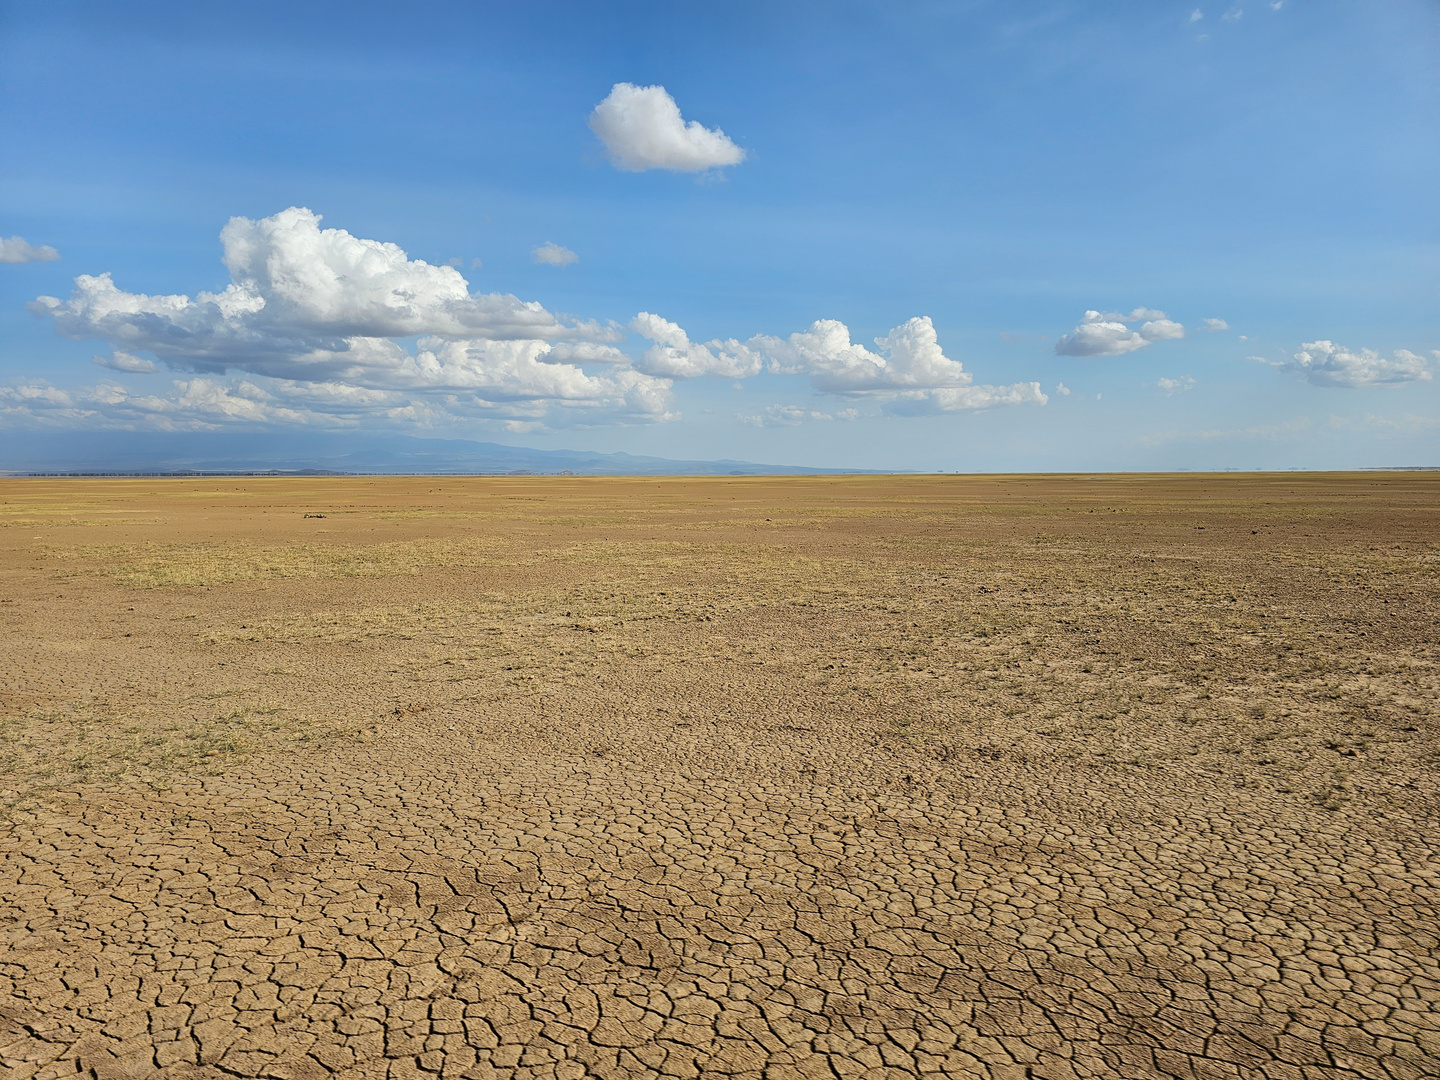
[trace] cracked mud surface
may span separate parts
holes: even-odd
[[[1429,473],[1360,476],[728,480],[410,479],[0,481],[0,627],[0,1070],[13,1077],[810,1076],[1417,1078],[1440,1075],[1440,729],[1435,611],[1440,610],[1440,479]]]

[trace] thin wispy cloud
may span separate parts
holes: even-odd
[[[737,414],[737,419],[743,424],[754,427],[793,427],[810,422],[829,422],[839,420],[852,420],[858,418],[860,411],[853,409],[845,409],[833,414],[794,405],[772,404],[754,414]]]
[[[1174,378],[1168,377],[1162,377],[1156,380],[1156,388],[1168,396],[1172,396],[1193,390],[1198,382],[1192,377],[1188,375]]]

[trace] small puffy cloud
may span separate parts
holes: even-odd
[[[1165,340],[1174,340],[1183,339],[1185,334],[1183,325],[1175,321],[1165,318],[1162,313],[1160,318],[1145,322],[1140,327],[1139,332],[1144,339],[1151,342]]]
[[[154,362],[116,349],[109,358],[98,354],[92,357],[94,364],[113,370],[131,373],[153,373],[158,369]]]
[[[817,320],[808,330],[791,334],[787,339],[758,336],[748,343],[766,351],[772,370],[784,374],[807,374],[817,390],[845,394],[911,389],[963,388],[973,380],[961,363],[945,356],[929,316],[914,317],[875,341],[878,352],[851,342],[848,326],[834,319]]]
[[[642,87],[623,82],[615,84],[610,93],[594,110],[589,119],[589,126],[601,141],[615,168],[636,172],[655,168],[685,172],[697,172],[737,164],[744,160],[746,153],[718,129],[707,129],[695,121],[685,122],[673,97],[661,86]]]
[[[1071,389],[1062,383],[1058,383],[1056,387],[1056,392],[1062,396],[1070,396],[1072,393]]]
[[[60,258],[58,251],[49,245],[32,245],[23,238],[18,236],[7,238],[0,237],[0,264],[19,264],[52,261]]]
[[[1278,362],[1255,358],[1284,370],[1302,375],[1314,385],[1349,388],[1382,384],[1399,384],[1432,379],[1431,365],[1424,357],[1405,349],[1393,350],[1391,359],[1385,359],[1372,349],[1353,350],[1326,340],[1304,343],[1290,361]]]
[[[1204,18],[1204,14],[1202,10],[1198,8],[1192,10],[1187,21],[1190,25],[1200,21]]]
[[[1061,336],[1056,343],[1055,350],[1057,354],[1084,357],[1121,355],[1145,347],[1149,342],[1122,322],[1103,318],[1100,312],[1092,310],[1086,312],[1083,320],[1071,333]]]
[[[1220,332],[1230,329],[1228,322],[1220,318],[1207,317],[1202,320],[1201,329],[1206,332]]]
[[[653,343],[635,363],[637,369],[652,375],[670,378],[690,378],[709,376],[742,379],[760,373],[763,356],[757,351],[733,339],[722,341],[717,339],[704,344],[691,343],[685,331],[678,325],[650,312],[640,312],[631,323],[630,329]]]
[[[1190,391],[1197,385],[1196,380],[1192,377],[1187,375],[1176,378],[1162,377],[1156,381],[1156,388],[1168,396]]]
[[[1055,347],[1056,354],[1082,357],[1117,356],[1143,348],[1156,341],[1184,338],[1184,326],[1168,318],[1163,311],[1138,306],[1127,315],[1114,312],[1086,311],[1083,320],[1069,334],[1061,335]],[[1132,328],[1129,324],[1139,322],[1139,328]]]
[[[560,245],[548,241],[532,250],[533,261],[540,264],[565,267],[578,261],[579,257],[574,251]]]

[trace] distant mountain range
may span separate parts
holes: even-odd
[[[543,450],[467,440],[418,438],[399,435],[358,436],[281,433],[50,432],[0,431],[0,475],[73,474],[421,474],[725,475],[840,474],[875,470],[824,469],[729,460],[694,461],[591,451]]]

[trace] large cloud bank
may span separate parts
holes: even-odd
[[[428,398],[431,411],[518,421],[653,420],[668,416],[669,382],[629,369],[588,373],[576,362],[551,358],[557,346],[602,345],[623,336],[618,328],[562,321],[541,305],[507,294],[473,294],[457,269],[411,259],[395,244],[359,238],[341,229],[321,229],[319,215],[294,207],[260,221],[234,217],[221,232],[224,260],[232,281],[222,292],[155,296],[124,291],[107,274],[77,277],[70,298],[40,297],[32,307],[53,317],[56,331],[76,339],[103,338],[127,357],[147,351],[172,368],[215,375],[237,371],[278,381],[270,393],[294,394],[300,385],[349,386],[382,394],[341,402],[348,408],[405,409],[416,395]],[[107,366],[134,371],[134,365],[118,358]],[[413,353],[396,338],[419,338]]]
[[[589,119],[591,129],[601,141],[612,163],[621,170],[636,172],[652,169],[695,172],[739,164],[746,156],[744,151],[718,129],[707,129],[696,121],[685,122],[675,99],[661,86],[642,87],[623,82],[615,84],[610,93],[593,111]]]
[[[0,388],[0,414],[52,422],[193,429],[235,423],[353,426],[370,423],[450,429],[493,420],[517,429],[674,420],[672,388],[676,379],[746,379],[763,373],[807,377],[814,391],[892,412],[954,411],[1047,401],[1037,382],[978,386],[960,362],[944,355],[929,317],[913,318],[876,340],[874,350],[852,342],[846,324],[825,318],[791,335],[693,342],[681,326],[647,311],[625,326],[560,317],[538,303],[501,293],[474,293],[456,267],[414,260],[395,244],[360,238],[344,230],[321,228],[319,215],[296,206],[261,221],[234,217],[220,233],[230,283],[221,291],[160,295],[127,292],[107,274],[78,276],[68,299],[40,296],[31,306],[68,338],[106,340],[111,351],[94,362],[123,376],[146,379],[163,365],[178,375],[164,391],[139,392],[120,382],[67,391],[43,384]]]
[[[1070,333],[1059,337],[1055,347],[1056,354],[1080,357],[1118,356],[1143,348],[1157,341],[1184,338],[1184,326],[1168,318],[1163,311],[1138,307],[1126,316],[1117,312],[1103,313],[1097,310],[1086,310],[1083,320]]]

